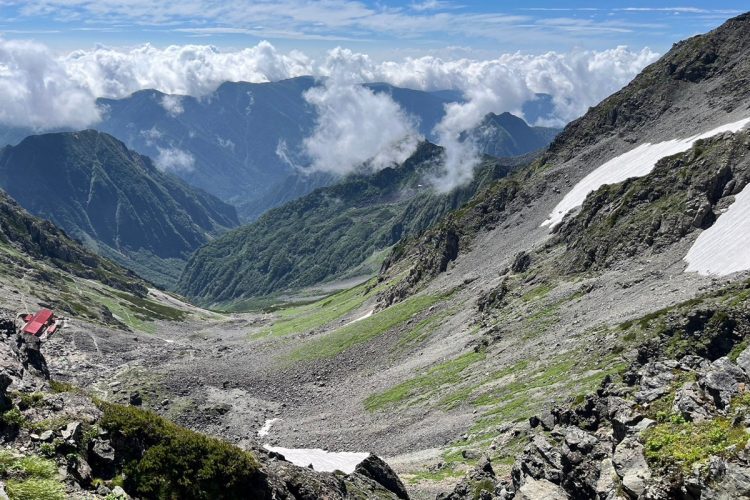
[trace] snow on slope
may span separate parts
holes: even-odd
[[[700,234],[688,252],[684,259],[688,264],[685,272],[697,272],[704,275],[726,275],[736,272],[750,269],[750,184],[735,197],[735,201],[725,213],[720,216],[712,226]]]
[[[315,471],[331,472],[338,470],[348,474],[353,472],[357,465],[370,455],[367,453],[345,452],[330,452],[320,449],[293,449],[263,445],[266,449],[283,455],[286,459],[294,464],[302,467],[306,467],[312,464]]]
[[[606,184],[612,184],[621,182],[629,178],[645,176],[651,172],[656,164],[661,158],[687,151],[696,140],[708,138],[723,132],[737,132],[750,123],[750,118],[723,125],[703,133],[684,139],[674,139],[654,144],[646,143],[640,145],[634,149],[608,161],[596,169],[584,178],[572,188],[553,210],[548,219],[543,222],[541,226],[548,226],[552,227],[560,223],[567,213],[577,207],[581,206],[588,194]]]

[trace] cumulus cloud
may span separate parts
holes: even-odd
[[[375,171],[402,162],[414,152],[420,139],[414,119],[403,111],[388,95],[376,93],[362,86],[328,80],[325,85],[308,90],[303,97],[316,108],[318,115],[314,132],[302,142],[304,150],[311,160],[311,165],[308,170],[346,174],[360,167]]]
[[[88,88],[98,97],[118,98],[126,96],[138,90],[152,88],[168,94],[178,94],[202,96],[210,93],[225,81],[268,82],[311,73],[311,60],[297,50],[282,55],[268,41],[263,41],[252,47],[230,52],[223,52],[210,45],[193,45],[171,46],[160,49],[147,44],[125,51],[104,47],[98,47],[92,50],[77,50],[62,58],[61,62],[67,69],[71,79]]]
[[[0,123],[36,129],[50,129],[68,126],[82,128],[99,120],[99,113],[92,95],[87,87],[69,78],[64,64],[55,58],[49,49],[41,44],[23,41],[8,41],[0,39]]]
[[[190,171],[193,169],[195,161],[194,157],[188,152],[174,147],[167,148],[157,147],[158,151],[158,154],[154,161],[155,166],[161,171],[172,172],[185,172]]]
[[[493,59],[477,60],[466,58],[447,60],[432,56],[376,63],[365,54],[358,54],[346,49],[334,49],[316,70],[320,74],[340,77],[344,75],[349,81],[384,81],[399,86],[429,91],[447,89],[461,90],[470,98],[477,97],[488,107],[485,112],[520,111],[523,101],[537,93],[548,93],[554,97],[555,113],[558,124],[563,124],[581,115],[591,106],[629,82],[642,68],[657,59],[658,54],[647,48],[637,51],[620,46],[606,51],[575,51],[563,53],[551,52],[535,55],[518,53],[502,54]],[[497,106],[509,106],[498,110]]]
[[[482,61],[463,59],[448,61],[433,57],[407,59],[401,62],[386,62],[373,65],[366,56],[341,50],[332,55],[334,73],[347,75],[349,80],[356,80],[356,74],[365,81],[385,81],[401,86],[426,90],[455,89],[463,92],[464,102],[447,105],[444,119],[434,128],[439,143],[446,148],[442,175],[432,180],[438,189],[449,190],[470,180],[478,160],[473,144],[459,140],[463,132],[476,127],[487,113],[510,112],[523,117],[522,105],[539,93],[550,94],[554,108],[553,116],[538,125],[561,126],[585,113],[587,109],[626,84],[644,67],[659,56],[646,48],[637,52],[621,46],[607,51],[577,51],[566,53],[549,52],[541,55],[505,54],[495,59]]]
[[[182,104],[182,97],[178,95],[164,95],[160,101],[160,104],[170,116],[176,117],[184,112],[184,108]]]
[[[372,93],[356,84],[381,81],[408,88],[425,90],[454,89],[464,94],[464,102],[447,105],[445,117],[433,132],[447,149],[443,176],[435,183],[445,189],[470,179],[476,160],[471,145],[460,141],[461,133],[476,126],[487,113],[508,111],[522,116],[522,105],[539,93],[552,95],[553,113],[540,124],[559,126],[583,114],[588,108],[623,86],[658,55],[646,48],[636,52],[623,46],[603,51],[550,52],[542,54],[502,54],[492,60],[446,59],[430,56],[382,62],[344,48],[333,49],[319,62],[298,51],[282,53],[267,41],[242,50],[222,51],[210,45],[188,45],[157,48],[148,44],[124,50],[101,46],[58,56],[39,43],[0,40],[0,124],[38,129],[82,128],[96,124],[104,110],[96,108],[96,97],[121,98],[139,90],[152,88],[168,94],[160,103],[173,117],[183,112],[182,99],[174,94],[209,98],[214,90],[225,81],[268,82],[303,75],[326,77],[326,84],[309,92],[305,98],[320,112],[315,133],[303,143],[304,152],[312,161],[313,169],[340,172],[369,160],[371,168],[381,168],[413,151],[417,138],[413,122],[389,97]],[[161,163],[169,168],[191,168],[190,160],[166,153]],[[252,112],[252,100],[245,112]]]

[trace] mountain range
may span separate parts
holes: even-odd
[[[420,233],[451,211],[462,205],[478,192],[514,169],[519,164],[488,157],[477,168],[472,182],[447,194],[437,194],[429,183],[429,176],[437,174],[443,153],[442,148],[426,142],[403,164],[371,174],[352,175],[329,187],[321,188],[303,197],[267,212],[255,222],[228,233],[201,248],[192,256],[181,277],[177,289],[184,295],[204,303],[219,303],[275,294],[321,283],[346,276],[371,275],[377,272],[385,251],[400,240]]]
[[[71,316],[66,327],[33,352],[15,332],[9,311],[0,317],[0,429],[5,437],[0,478],[11,497],[34,487],[61,497],[127,495],[149,498],[353,498],[694,500],[750,497],[750,108],[750,14],[742,14],[710,32],[680,42],[626,85],[565,127],[542,152],[508,160],[484,156],[471,185],[445,195],[432,192],[424,182],[440,166],[441,148],[425,141],[407,162],[372,173],[347,176],[266,212],[254,222],[207,241],[191,256],[177,288],[204,306],[222,305],[222,311],[209,310],[149,286],[130,271],[93,254],[53,225],[28,213],[4,194],[0,198],[0,307],[15,312],[48,305]],[[150,175],[158,169],[104,133],[91,131],[26,138],[40,148],[6,148],[3,152],[27,151],[18,165],[73,158],[75,167],[60,172],[95,172],[113,156],[158,184],[185,183]],[[498,114],[464,138],[496,151],[527,147],[513,132],[516,119]],[[199,232],[208,238],[227,227],[232,212],[222,201],[189,188],[211,220]],[[268,305],[252,299],[312,285],[312,293]],[[61,177],[49,186],[75,186]],[[346,281],[363,270],[373,277]],[[62,143],[76,154],[49,146]]]
[[[196,249],[218,234],[238,224],[235,209],[210,195],[190,187],[175,176],[159,171],[148,158],[127,149],[124,144],[109,135],[91,130],[72,133],[58,133],[27,137],[16,146],[8,146],[0,150],[0,187],[34,215],[48,219],[93,250],[139,272],[143,276],[163,286],[173,285],[187,258]]]
[[[310,160],[303,155],[302,140],[311,135],[316,125],[317,111],[304,98],[305,92],[323,83],[312,77],[299,77],[277,82],[262,83],[228,82],[221,85],[212,93],[201,98],[166,94],[153,90],[143,90],[121,99],[98,99],[98,105],[103,111],[103,119],[92,127],[119,138],[131,149],[149,157],[187,182],[235,206],[242,220],[252,221],[267,210],[334,182],[339,178],[334,174],[319,172],[301,174],[299,168],[307,166]],[[374,92],[388,95],[409,115],[415,118],[419,131],[427,140],[436,141],[433,130],[443,117],[445,104],[462,101],[461,93],[454,91],[428,92],[397,87],[382,82],[363,85]],[[554,135],[553,129],[522,127],[516,125],[514,132],[498,131],[496,140],[508,141],[509,146],[494,146],[499,157],[524,154],[547,145],[537,136]],[[29,129],[6,127],[0,129],[0,143],[14,144],[34,132]],[[549,112],[550,103],[542,96],[525,107],[534,117]],[[490,127],[502,127],[501,122],[484,123],[485,136]],[[493,151],[479,151],[494,155]]]

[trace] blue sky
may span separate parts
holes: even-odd
[[[520,2],[429,0],[383,0],[371,1],[330,0],[316,1],[292,0],[261,1],[243,0],[23,0],[0,0],[0,35],[5,39],[34,39],[61,50],[91,47],[96,44],[123,46],[151,43],[157,46],[172,44],[209,44],[224,48],[246,47],[266,39],[282,50],[300,49],[309,54],[322,53],[335,46],[343,46],[384,59],[430,54],[451,57],[489,57],[499,52],[521,51],[534,53],[580,49],[605,49],[624,44],[636,49],[646,46],[663,53],[677,40],[709,30],[746,9],[747,3],[738,1],[663,2],[629,1],[585,2],[526,1]]]

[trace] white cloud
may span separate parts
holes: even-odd
[[[154,161],[155,166],[161,171],[174,172],[182,172],[193,170],[195,159],[189,152],[176,148],[164,148],[158,147],[158,154]]]
[[[87,87],[69,78],[64,64],[55,58],[48,48],[41,44],[25,41],[8,41],[0,39],[0,123],[39,129],[49,129],[67,126],[82,128],[99,120],[99,113],[92,95]]]
[[[585,113],[588,108],[623,86],[658,55],[646,48],[636,52],[624,47],[601,51],[548,52],[536,55],[518,53],[502,54],[491,60],[443,59],[432,56],[377,62],[368,55],[337,47],[329,52],[324,60],[318,62],[298,51],[282,53],[267,41],[241,50],[221,51],[210,45],[188,45],[157,48],[148,44],[128,49],[101,47],[56,56],[43,45],[30,42],[0,41],[0,124],[46,129],[61,127],[82,128],[95,124],[104,110],[96,109],[96,97],[120,98],[142,89],[152,88],[165,93],[211,98],[212,92],[224,81],[266,82],[310,74],[329,78],[326,86],[310,92],[306,98],[321,112],[317,128],[303,146],[317,170],[346,171],[370,158],[374,169],[401,159],[417,144],[414,123],[390,99],[352,85],[359,83],[381,81],[404,87],[426,90],[453,89],[463,92],[467,102],[447,106],[445,119],[434,130],[447,150],[444,176],[435,182],[445,189],[469,179],[476,160],[469,145],[457,141],[462,131],[475,127],[488,112],[521,114],[522,104],[538,93],[550,93],[555,110],[545,125],[561,125]],[[165,153],[161,163],[168,169],[192,167],[187,158]],[[181,97],[169,95],[160,103],[172,116],[183,112]],[[253,96],[249,94],[247,112],[252,110]]]
[[[227,149],[234,151],[235,147],[235,143],[230,139],[226,139],[219,136],[216,137],[217,141],[220,146]]]
[[[416,2],[409,5],[411,9],[419,12],[435,10],[454,9],[460,8],[460,6],[448,1],[440,0],[426,0],[421,2]]]
[[[362,167],[375,171],[402,162],[414,152],[420,139],[413,118],[407,115],[388,95],[375,93],[364,87],[328,80],[325,86],[311,88],[305,94],[305,99],[317,108],[318,116],[314,133],[303,141],[303,148],[312,161],[310,170],[345,174]]]
[[[551,52],[535,55],[518,53],[502,54],[495,59],[477,60],[467,58],[447,60],[432,56],[374,63],[367,55],[355,53],[345,49],[335,49],[329,52],[329,57],[316,70],[319,74],[345,78],[349,81],[385,81],[398,86],[424,90],[457,89],[491,106],[484,112],[519,111],[524,100],[535,93],[548,93],[554,97],[558,124],[567,122],[581,115],[591,106],[629,82],[642,68],[656,59],[659,55],[647,48],[634,52],[623,45],[606,51],[574,51],[565,53]]]
[[[170,116],[174,117],[178,116],[184,112],[184,108],[182,104],[182,96],[176,95],[164,95],[160,101],[160,105],[165,109]]]
[[[566,53],[549,52],[542,55],[504,54],[495,59],[481,61],[469,59],[447,60],[433,57],[411,58],[398,62],[372,63],[367,56],[340,49],[331,52],[320,73],[343,76],[349,81],[386,81],[399,86],[425,90],[454,89],[463,91],[466,102],[447,105],[445,117],[436,129],[440,144],[447,147],[443,175],[433,181],[438,188],[448,190],[471,179],[477,159],[471,144],[459,142],[460,133],[476,126],[488,112],[500,113],[506,111],[522,116],[522,105],[538,92],[553,95],[554,113],[544,124],[560,126],[584,114],[587,109],[626,84],[645,66],[657,58],[657,54],[647,49],[635,52],[621,46],[607,51],[578,51]]]
[[[232,52],[223,52],[210,45],[195,45],[169,46],[161,50],[148,44],[124,51],[105,47],[98,47],[92,50],[77,50],[62,58],[61,63],[66,67],[70,79],[89,89],[98,97],[118,98],[126,96],[138,90],[152,88],[168,94],[202,96],[210,93],[225,81],[268,82],[311,73],[310,58],[295,50],[282,55],[269,42],[263,41],[255,46]]]

